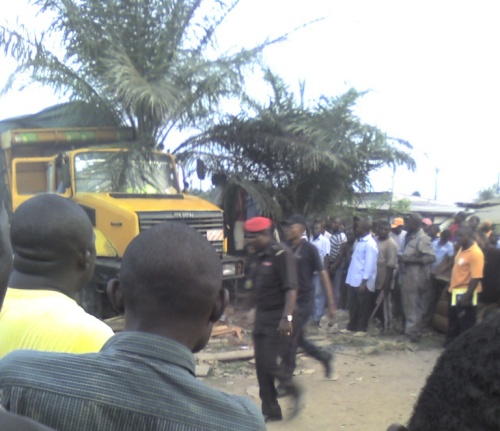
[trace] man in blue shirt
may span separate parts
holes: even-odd
[[[365,335],[367,330],[371,303],[370,296],[375,291],[375,283],[377,272],[378,247],[376,242],[371,233],[372,223],[367,218],[360,221],[358,228],[358,239],[354,246],[352,258],[349,267],[346,280],[348,287],[348,298],[349,322],[347,326],[347,331],[355,332],[355,335],[361,336]]]
[[[213,325],[221,316],[228,301],[228,292],[222,288],[222,269],[219,257],[208,241],[187,225],[177,222],[167,222],[142,232],[130,243],[124,255],[119,277],[108,284],[108,294],[115,308],[125,314],[125,331],[115,335],[107,341],[100,352],[80,355],[31,351],[18,351],[8,354],[0,363],[0,381],[1,405],[15,413],[23,415],[61,431],[134,431],[139,430],[158,431],[177,430],[202,431],[266,430],[264,420],[255,403],[247,399],[228,395],[206,386],[196,379],[193,353],[202,349],[209,340]]]

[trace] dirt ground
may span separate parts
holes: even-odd
[[[317,344],[335,353],[334,377],[331,381],[324,378],[322,366],[313,359],[303,355],[299,355],[296,378],[306,390],[304,409],[299,416],[288,422],[286,418],[291,412],[290,398],[280,399],[285,421],[268,424],[268,430],[313,431],[322,430],[385,431],[392,422],[406,423],[419,393],[442,350],[443,335],[436,333],[430,334],[417,345],[397,342],[397,334],[381,336],[375,328],[368,337],[358,338],[338,333],[329,333],[321,329],[308,328],[308,337]],[[212,363],[209,375],[204,380],[208,384],[226,392],[250,397],[259,405],[258,388],[253,360]],[[209,351],[246,349],[251,347],[251,338],[248,330],[243,341],[227,338],[218,341],[214,340],[207,346]]]

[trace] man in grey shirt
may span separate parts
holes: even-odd
[[[402,303],[405,319],[405,341],[415,342],[419,342],[421,335],[423,314],[427,308],[430,297],[430,266],[436,260],[435,253],[431,244],[430,237],[421,229],[422,219],[421,214],[415,213],[410,213],[405,219],[405,225],[407,232],[402,252],[398,256],[400,268]]]

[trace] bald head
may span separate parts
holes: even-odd
[[[82,287],[92,274],[95,256],[95,252],[93,228],[85,212],[76,204],[69,200],[53,194],[40,194],[26,201],[18,207],[12,218],[11,225],[11,239],[14,256],[13,268],[15,273],[28,275],[34,277],[50,279],[56,278],[64,273],[72,286],[67,287],[72,291]]]
[[[173,321],[196,320],[206,320],[213,308],[215,302],[221,292],[222,280],[222,271],[220,259],[211,244],[195,230],[181,222],[167,222],[142,232],[128,245],[123,258],[119,278],[125,312],[130,312],[139,318],[148,317]]]

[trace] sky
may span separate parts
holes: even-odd
[[[500,171],[497,126],[496,122],[500,113],[500,62],[497,58],[500,44],[500,27],[497,23],[500,7],[498,1],[422,0],[418,1],[396,0],[241,0],[219,31],[218,41],[221,50],[235,49],[240,46],[251,46],[265,39],[281,35],[318,18],[322,19],[292,33],[286,41],[267,48],[263,58],[297,93],[299,80],[305,80],[305,97],[312,101],[323,95],[328,97],[341,95],[351,87],[367,92],[357,106],[356,113],[362,121],[377,126],[389,136],[405,139],[413,145],[412,154],[417,163],[417,171],[413,173],[400,166],[393,175],[393,170],[385,167],[371,176],[373,191],[390,191],[394,185],[394,193],[409,194],[418,191],[425,198],[434,198],[437,184],[437,199],[445,202],[472,201],[479,191],[497,183]],[[58,102],[49,90],[36,88],[0,97],[0,119],[35,112]],[[3,18],[11,21],[17,16],[27,25],[43,26],[43,19],[34,17],[33,10],[25,5],[28,0],[0,0]],[[0,56],[0,86],[4,83],[14,63]],[[258,94],[262,89],[255,87]]]

